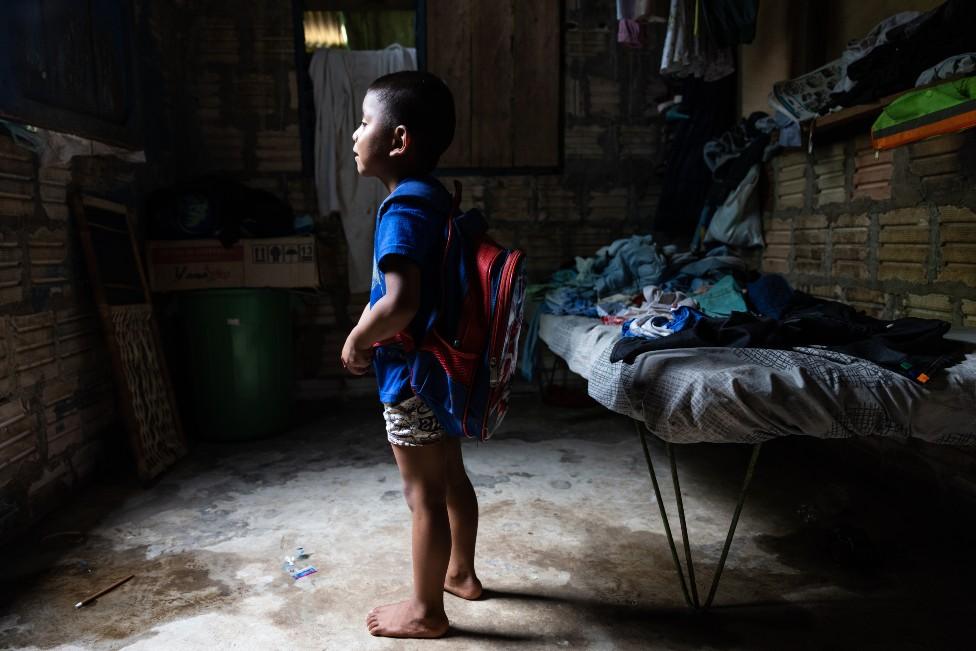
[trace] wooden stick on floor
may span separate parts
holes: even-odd
[[[135,577],[134,575],[130,575],[101,590],[87,597],[81,601],[75,604],[75,608],[80,608],[88,604],[107,593],[115,589]]]

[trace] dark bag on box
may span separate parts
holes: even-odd
[[[216,238],[228,247],[243,237],[252,238],[281,237],[293,232],[293,215],[290,207],[270,192],[251,188],[235,181],[218,177],[201,177],[170,188],[153,192],[147,202],[151,240],[203,239]]]

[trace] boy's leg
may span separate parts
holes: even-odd
[[[482,585],[475,572],[474,562],[479,515],[477,497],[464,468],[460,438],[450,438],[445,440],[447,468],[447,507],[450,521],[451,539],[451,556],[443,589],[462,598],[472,600],[478,599],[482,592]]]
[[[448,622],[443,605],[443,587],[451,551],[451,535],[447,506],[445,442],[437,443],[415,447],[393,445],[394,454],[404,482],[404,493],[412,514],[412,551],[414,583],[414,596],[407,601],[374,608],[367,617],[367,625],[370,633],[374,636],[423,638],[438,637],[447,632]]]

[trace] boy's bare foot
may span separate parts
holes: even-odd
[[[435,638],[443,636],[448,630],[449,624],[446,614],[432,615],[426,613],[424,609],[411,599],[401,602],[377,607],[370,611],[367,617],[367,628],[371,635],[381,637],[406,638]]]
[[[483,594],[483,588],[481,583],[477,576],[472,573],[457,574],[453,575],[449,572],[445,580],[444,589],[448,592],[463,599],[470,600],[477,600]]]

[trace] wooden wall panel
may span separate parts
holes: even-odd
[[[472,129],[472,86],[471,67],[472,45],[472,6],[475,0],[432,0],[427,3],[427,68],[442,78],[451,90],[455,100],[456,114],[456,129],[453,143],[441,158],[440,165],[444,167],[467,167],[472,165],[471,147]]]
[[[560,117],[559,93],[561,73],[560,64],[560,0],[532,0],[515,3],[514,63],[514,122],[513,137],[514,163],[515,167],[540,166],[558,166]]]
[[[472,101],[474,111],[472,129],[472,160],[475,165],[489,167],[500,167],[511,166],[513,162],[512,142],[514,79],[513,50],[514,15],[510,4],[506,3],[500,7],[498,2],[475,2],[473,16],[475,25],[472,58]]]
[[[555,167],[559,164],[561,97],[561,0],[516,0],[506,3],[471,0],[427,0],[427,69],[443,78],[454,94],[457,112],[457,124],[454,142],[441,160],[441,168],[489,169]]]

